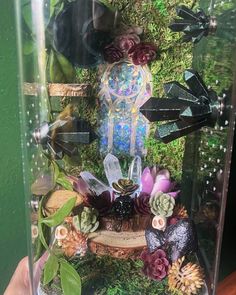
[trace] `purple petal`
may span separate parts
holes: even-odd
[[[153,187],[153,189],[151,193],[151,196],[155,195],[156,193],[162,191],[160,192],[167,193],[169,190],[171,185],[171,181],[168,179],[160,179],[156,181]]]
[[[153,188],[154,183],[153,178],[151,174],[151,172],[149,168],[150,167],[146,167],[143,171],[141,178],[142,188],[142,192],[144,192],[148,194],[150,194]]]
[[[169,192],[168,194],[174,198],[177,198],[180,192],[180,190],[179,190],[175,192]]]
[[[161,170],[157,173],[156,180],[159,178],[162,179],[160,178],[170,179],[170,173],[167,169],[163,169]]]
[[[151,170],[151,174],[153,178],[154,182],[155,181],[157,174],[159,171],[160,170],[158,166],[156,165],[152,167]]]

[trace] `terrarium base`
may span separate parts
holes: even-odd
[[[90,234],[88,240],[88,244],[90,251],[99,256],[106,255],[111,256],[115,258],[125,259],[132,258],[137,258],[140,254],[143,249],[146,245],[145,232],[143,231],[129,232],[121,232],[109,231],[101,230]]]

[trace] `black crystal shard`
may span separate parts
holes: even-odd
[[[151,254],[158,249],[163,248],[167,252],[169,257],[172,262],[176,261],[180,257],[184,256],[196,251],[198,247],[198,242],[197,235],[194,223],[189,219],[180,219],[176,224],[168,226],[164,232],[153,228],[149,228],[145,231],[145,235],[148,249]]]
[[[160,99],[154,98],[156,97],[151,97],[148,101],[141,106],[140,111],[150,122],[155,122],[158,117],[158,121],[162,121],[171,120],[177,118],[180,114],[185,106],[188,105],[188,101],[184,101],[180,99],[174,98],[170,100],[165,98]]]
[[[205,36],[206,36],[211,32],[216,30],[216,22],[214,16],[212,19],[211,17],[206,15],[204,11],[200,9],[196,12],[194,12],[186,6],[182,5],[177,7],[176,10],[177,15],[180,19],[174,19],[172,23],[169,26],[170,29],[175,32],[182,32],[185,34],[182,38],[183,42],[188,42],[192,41],[194,43],[198,43],[204,35]]]
[[[203,120],[207,117],[211,115],[212,111],[210,105],[199,105],[201,104],[197,105],[190,106],[185,109],[180,113],[180,117],[183,121],[191,123],[193,123],[197,121]]]
[[[170,122],[159,126],[156,131],[154,135],[156,139],[160,140],[166,144],[170,142],[200,129],[206,125],[206,120],[200,121],[198,121],[194,123],[190,123],[179,120],[178,121]]]
[[[37,144],[41,144],[44,150],[48,150],[53,157],[57,159],[62,159],[65,154],[71,157],[78,154],[78,149],[77,144],[89,144],[96,139],[96,136],[88,122],[79,119],[75,117],[68,117],[62,120],[59,119],[52,123],[45,123],[39,128],[35,129],[33,135]]]
[[[70,143],[85,144],[89,144],[94,141],[97,137],[96,135],[91,128],[90,124],[86,121],[77,119],[78,118],[73,118],[70,129],[68,132],[62,130],[58,130],[56,134],[56,139],[65,143],[67,142]]]
[[[163,87],[164,87],[165,94],[166,94],[168,98],[177,98],[180,100],[182,100],[192,102],[197,102],[199,101],[197,97],[193,95],[193,93],[188,89],[179,83],[180,82],[172,81],[174,82],[165,83]]]
[[[192,69],[189,69],[184,72],[184,79],[189,88],[187,88],[175,81],[164,84],[164,88],[167,98],[157,98],[153,97],[151,98],[141,106],[140,111],[150,122],[163,121],[171,121],[157,127],[155,137],[165,143],[167,143],[200,129],[205,126],[214,127],[217,120],[222,114],[219,101],[216,93],[212,90],[208,90],[200,75]]]
[[[209,99],[209,93],[207,88],[204,82],[200,76],[195,70],[191,69],[188,69],[184,71],[184,80],[194,95],[199,98],[202,96],[208,97]]]
[[[95,66],[104,60],[102,53],[105,46],[111,42],[112,38],[112,32],[115,28],[118,22],[118,13],[109,9],[109,8],[100,2],[95,0],[77,0],[75,1],[66,3],[64,8],[58,15],[54,21],[53,26],[53,41],[55,49],[66,57],[72,64],[83,68],[87,68]]]

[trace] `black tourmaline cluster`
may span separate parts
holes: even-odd
[[[223,114],[222,109],[222,102],[219,101],[217,95],[213,90],[209,90],[198,73],[191,69],[184,72],[184,79],[189,88],[187,88],[175,81],[164,84],[164,88],[167,98],[160,98],[152,97],[140,107],[140,111],[150,122],[163,121],[171,121],[157,127],[155,137],[165,143],[167,143],[200,129],[205,126],[214,127],[219,116]]]
[[[115,192],[121,196],[117,197],[113,204],[112,210],[115,216],[121,219],[127,219],[131,217],[133,215],[134,211],[134,202],[131,196],[138,188],[139,187],[136,183],[135,185],[132,180],[126,179],[119,179],[117,183],[113,183],[112,185]]]
[[[177,14],[179,17],[179,19],[175,19],[169,26],[170,29],[175,32],[183,32],[184,34],[183,39],[182,37],[183,42],[188,42],[192,41],[194,43],[198,43],[201,39],[203,36],[207,36],[209,33],[213,33],[215,32],[217,27],[216,18],[207,16],[203,10],[199,9],[196,13],[187,7],[183,5],[182,6],[178,6],[176,9]]]
[[[89,144],[96,139],[96,135],[93,131],[90,125],[87,121],[81,120],[76,117],[66,117],[65,119],[61,119],[54,121],[56,122],[48,123],[46,122],[38,128],[34,130],[33,136],[37,144],[41,144],[44,150],[48,150],[48,151],[52,157],[58,159],[62,159],[65,154],[71,157],[78,154],[78,149],[77,144]]]

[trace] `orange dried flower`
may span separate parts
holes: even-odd
[[[186,209],[185,206],[181,205],[182,204],[177,204],[174,209],[173,214],[173,216],[181,219],[187,218],[189,217]]]
[[[65,255],[68,257],[74,256],[76,254],[85,255],[87,248],[87,236],[82,233],[78,232],[73,229],[70,229],[65,239],[58,241],[58,245],[63,249]]]

